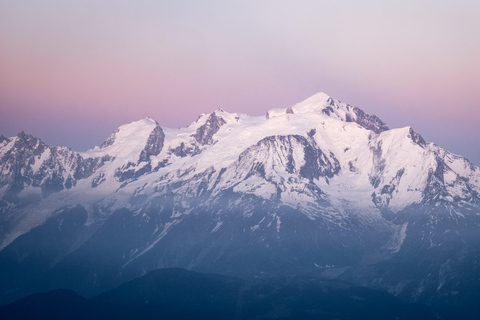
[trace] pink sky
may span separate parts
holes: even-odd
[[[7,0],[0,3],[0,134],[12,136],[23,130],[39,137],[49,144],[66,145],[80,151],[101,143],[118,125],[150,116],[166,127],[186,126],[200,114],[222,107],[228,111],[259,115],[271,108],[287,107],[320,91],[379,116],[392,128],[411,125],[428,140],[466,157],[480,166],[480,89],[480,3],[476,1],[421,1],[319,1],[242,1],[234,4],[217,1],[180,1],[176,2],[140,1],[68,1],[50,0],[34,3]]]

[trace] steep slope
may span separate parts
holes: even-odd
[[[4,300],[13,299],[37,290],[69,288],[90,296],[134,278],[156,268],[175,267],[249,277],[265,274],[285,275],[298,274],[344,278],[356,283],[373,286],[411,300],[440,304],[450,300],[453,292],[462,297],[476,290],[479,282],[474,276],[480,269],[478,262],[480,201],[480,169],[462,158],[426,141],[411,128],[390,129],[377,117],[320,93],[289,108],[269,110],[264,118],[217,110],[201,116],[187,128],[175,129],[163,128],[149,118],[121,126],[99,147],[80,154],[65,148],[46,146],[38,139],[21,133],[17,138],[0,138],[1,176],[1,227],[0,275]],[[415,274],[405,272],[422,260]]]

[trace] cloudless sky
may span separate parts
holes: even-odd
[[[378,116],[392,128],[410,125],[425,138],[480,165],[480,1],[458,0],[351,1],[265,0],[220,1],[86,0],[1,0],[0,5],[0,135],[13,136],[22,130],[41,138],[49,145],[66,145],[80,152],[98,145],[119,125],[150,116],[166,127],[185,127],[200,115],[221,107],[228,111],[262,116],[268,109],[290,106],[320,91]]]

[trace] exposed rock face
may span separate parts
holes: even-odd
[[[378,134],[389,129],[387,125],[377,117],[374,115],[370,115],[366,114],[360,109],[356,107],[353,107],[353,111],[356,116],[355,119],[349,119],[357,123],[361,126]]]
[[[111,158],[109,157],[84,159],[77,153],[66,147],[49,147],[41,140],[23,132],[16,137],[9,139],[4,139],[4,143],[0,157],[0,187],[7,187],[3,198],[17,201],[18,194],[27,187],[39,188],[43,197],[46,197],[53,193],[59,192],[64,189],[69,189],[75,186],[78,180],[84,179],[90,177],[95,171]]]
[[[115,142],[116,134],[119,130],[118,129],[112,133],[101,145],[100,148],[105,148],[110,146],[114,144]]]
[[[158,156],[162,149],[164,144],[165,135],[161,127],[157,125],[150,135],[148,139],[145,147],[140,154],[139,161],[139,162],[148,161],[150,160],[150,157],[154,156]]]
[[[219,131],[220,127],[226,123],[224,119],[218,116],[213,112],[208,118],[204,125],[198,128],[194,135],[192,135],[195,139],[200,145],[205,145],[214,143],[213,139],[212,139],[215,134]]]

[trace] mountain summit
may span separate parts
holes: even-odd
[[[49,147],[39,139],[23,133],[11,138],[0,137],[0,299],[8,300],[37,291],[59,288],[73,289],[85,295],[93,295],[158,268],[174,267],[246,277],[301,274],[342,279],[389,292],[409,300],[432,304],[459,303],[479,289],[480,255],[480,169],[465,159],[426,141],[410,127],[391,129],[377,117],[320,93],[290,107],[269,110],[265,116],[256,117],[219,110],[201,116],[187,128],[176,129],[162,128],[155,120],[147,118],[121,126],[100,146],[83,153],[63,147]]]

